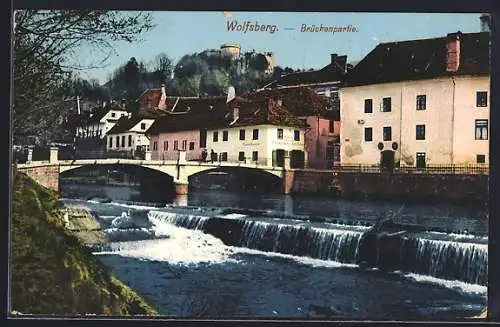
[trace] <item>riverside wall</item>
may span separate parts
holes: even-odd
[[[289,171],[285,183],[285,188],[288,187],[289,194],[305,194],[328,195],[345,198],[381,199],[386,200],[447,201],[482,203],[488,203],[489,176],[478,174],[429,174],[407,173],[379,173],[343,172],[300,170]]]

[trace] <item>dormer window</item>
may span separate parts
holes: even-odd
[[[146,124],[145,123],[141,123],[141,130],[145,130],[146,128]]]
[[[111,117],[113,117],[113,119],[116,115],[117,114],[113,112],[112,114],[111,112]]]

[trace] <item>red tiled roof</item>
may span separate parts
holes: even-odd
[[[257,99],[278,98],[282,100],[283,105],[287,107],[294,115],[300,117],[321,115],[322,116],[329,117],[332,113],[331,109],[333,105],[332,99],[322,95],[318,95],[314,90],[308,87],[298,87],[296,88],[274,89],[267,89],[257,92],[248,94],[243,96],[250,99]]]

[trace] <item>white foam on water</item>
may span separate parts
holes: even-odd
[[[465,282],[454,280],[447,280],[441,279],[434,277],[425,275],[421,275],[413,273],[406,273],[401,276],[411,279],[420,283],[427,283],[436,284],[448,288],[456,290],[462,293],[475,295],[485,297],[487,296],[487,286],[485,286],[474,284],[470,284]]]
[[[99,215],[99,219],[100,218],[104,220],[111,220],[116,218],[119,216],[113,215]]]
[[[111,251],[95,253],[98,254],[114,254],[127,257],[153,261],[165,261],[170,264],[189,265],[194,265],[204,263],[213,264],[217,264],[229,262],[237,262],[237,260],[230,258],[231,254],[229,247],[225,246],[220,240],[212,236],[199,231],[186,229],[174,226],[170,224],[165,224],[166,226],[162,226],[162,231],[170,237],[166,239],[145,240],[139,241],[110,243]]]
[[[308,257],[304,257],[296,256],[289,254],[285,254],[274,252],[268,252],[246,248],[240,247],[229,247],[233,253],[238,254],[256,255],[261,256],[273,258],[281,258],[290,260],[301,264],[308,265],[314,267],[322,267],[337,268],[341,267],[354,268],[359,267],[355,264],[347,264],[334,261],[317,259]],[[245,263],[245,261],[241,261],[241,263]]]
[[[472,240],[477,239],[485,241],[489,240],[487,236],[486,236],[470,234],[465,234],[449,233],[430,231],[427,232],[427,234],[434,235],[444,236],[446,237],[457,241],[462,240]]]
[[[147,228],[142,228],[126,229],[122,229],[114,227],[113,227],[102,230],[106,233],[119,233],[117,232],[123,233],[127,233],[136,232],[141,231],[139,232],[149,233],[153,234],[154,232]]]
[[[137,205],[114,202],[113,202],[108,203],[111,204],[115,206],[119,206],[121,207],[133,209],[140,210],[151,210],[158,209],[158,207],[153,206]]]
[[[233,213],[229,214],[220,216],[221,218],[234,219],[239,219],[244,218],[249,216],[242,214]]]

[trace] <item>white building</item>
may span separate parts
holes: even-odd
[[[233,110],[226,115],[227,120],[208,128],[206,146],[208,153],[208,160],[211,160],[211,151],[215,153],[217,161],[221,161],[255,163],[270,166],[283,166],[285,156],[290,156],[292,167],[304,167],[306,160],[304,146],[304,139],[306,127],[305,121],[295,118],[284,106],[270,99],[267,103],[257,102],[244,103],[232,102]]]
[[[380,44],[352,69],[340,93],[341,113],[341,164],[346,165],[355,164],[367,165],[423,167],[437,165],[488,164],[489,150],[489,102],[490,80],[489,53],[489,33],[457,33],[439,38],[387,43]]]
[[[145,133],[151,126],[154,122],[154,119],[137,116],[135,117],[122,117],[111,130],[107,133],[106,140],[106,151],[132,152],[138,150],[143,150],[141,151],[149,150],[150,144],[149,136],[148,138]]]
[[[96,108],[92,111],[84,114],[86,115],[81,117],[81,123],[77,126],[76,133],[76,137],[79,139],[96,138],[103,139],[121,117],[129,115],[127,111],[118,107],[113,107],[111,108]]]

